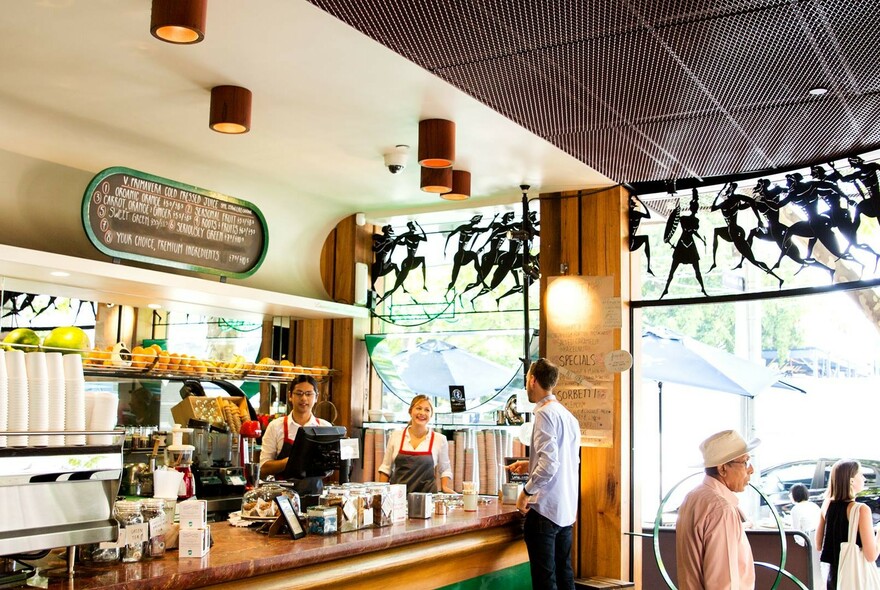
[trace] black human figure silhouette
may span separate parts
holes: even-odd
[[[771,187],[769,179],[761,178],[753,189],[753,199],[757,210],[763,216],[765,223],[751,230],[746,242],[751,245],[755,238],[762,240],[775,242],[780,251],[780,257],[772,268],[774,270],[779,267],[783,258],[787,257],[799,264],[801,269],[807,266],[817,266],[827,271],[833,276],[835,270],[815,260],[807,260],[801,257],[798,247],[792,243],[784,244],[785,233],[788,228],[780,219],[778,195],[784,190],[776,185]]]
[[[537,216],[537,212],[530,212],[525,222],[521,221],[512,225],[511,233],[517,237],[510,250],[503,255],[498,263],[487,291],[491,291],[501,283],[508,274],[513,274],[515,285],[496,299],[496,304],[500,305],[501,300],[516,293],[520,293],[540,277],[539,260],[537,256],[531,256],[531,250],[534,238],[539,235]],[[524,271],[524,278],[520,281],[518,270]]]
[[[514,229],[513,221],[515,214],[509,211],[502,215],[501,220],[492,222],[489,227],[490,232],[486,242],[476,251],[481,252],[488,247],[487,251],[480,255],[478,264],[476,265],[477,275],[474,281],[466,286],[461,292],[460,297],[471,290],[481,285],[485,288],[487,279],[495,266],[499,264],[506,251],[502,251],[502,247],[507,240],[508,233]],[[488,291],[482,291],[471,299],[471,304],[478,297]]]
[[[647,272],[653,276],[655,276],[651,268],[651,261],[649,240],[647,235],[637,235],[640,224],[643,219],[649,219],[651,216],[649,210],[639,198],[636,194],[632,194],[629,200],[629,248],[630,252],[635,252],[644,245],[647,265]]]
[[[804,237],[808,239],[808,246],[806,256],[806,260],[812,260],[812,251],[817,239],[833,256],[839,259],[849,260],[861,265],[852,255],[840,249],[836,236],[833,230],[834,226],[830,216],[824,215],[819,211],[818,204],[820,198],[815,186],[803,182],[803,176],[799,173],[786,174],[787,194],[779,203],[779,209],[792,202],[803,210],[807,219],[793,224],[787,228],[783,241],[784,246],[790,244],[794,236]]]
[[[736,193],[737,183],[732,183],[723,187],[716,196],[711,206],[712,211],[721,211],[726,226],[715,228],[713,242],[713,262],[708,272],[712,271],[716,266],[716,256],[719,239],[732,243],[741,256],[741,260],[734,268],[739,269],[746,259],[753,265],[776,278],[781,286],[783,282],[765,263],[755,258],[743,228],[738,225],[738,214],[740,210],[751,209],[757,218],[759,225],[763,225],[763,221],[751,197]]]
[[[371,287],[374,292],[376,289],[376,281],[393,270],[399,272],[398,266],[391,261],[391,254],[395,245],[394,231],[391,225],[384,225],[381,234],[373,234],[372,239],[372,250],[374,253],[374,260],[371,270]]]
[[[880,259],[880,255],[869,246],[858,242],[857,233],[858,226],[851,216],[847,206],[841,205],[841,201],[847,205],[856,205],[855,201],[847,197],[840,189],[835,180],[842,177],[836,170],[828,175],[822,166],[812,166],[811,173],[813,180],[809,182],[815,187],[819,195],[828,206],[829,215],[832,221],[832,226],[838,230],[846,239],[848,243],[845,253],[853,246],[870,253],[875,257],[875,270]],[[856,212],[860,212],[857,205]]]
[[[880,215],[880,180],[877,179],[880,172],[880,166],[875,162],[865,163],[861,157],[854,156],[847,159],[854,170],[851,174],[842,177],[843,181],[853,182],[858,189],[860,182],[867,191],[867,195],[859,189],[864,199],[856,205],[853,226],[858,229],[863,215],[877,219]]]
[[[528,247],[534,236],[531,229],[523,229],[531,226],[530,220],[524,225],[522,221],[514,223],[512,221],[514,214],[510,212],[501,219],[505,230],[502,234],[499,227],[499,233],[502,242],[507,242],[508,246],[507,250],[500,250],[500,243],[497,249],[497,255],[493,264],[484,269],[487,274],[477,279],[482,278],[482,287],[478,294],[471,299],[472,303],[477,298],[493,290],[500,285],[509,274],[513,276],[515,284],[511,289],[496,299],[496,304],[505,297],[522,291],[523,287],[519,275],[515,270],[523,268],[523,254],[521,250],[521,244],[524,240]],[[488,271],[493,269],[491,280],[487,284]],[[509,239],[508,235],[516,235],[517,239]]]
[[[706,242],[699,232],[699,220],[696,215],[699,208],[699,200],[696,188],[692,190],[692,196],[689,206],[690,214],[679,217],[679,224],[681,228],[681,235],[673,248],[672,264],[664,290],[660,297],[661,300],[667,293],[676,270],[682,263],[692,266],[703,294],[708,297],[701,274],[699,266],[700,256],[694,238],[699,238],[706,246]]]
[[[478,265],[478,253],[473,249],[476,236],[490,230],[492,225],[480,228],[476,226],[482,219],[482,215],[473,215],[470,222],[461,225],[452,230],[447,236],[444,248],[444,254],[453,235],[458,234],[459,240],[458,249],[453,257],[453,267],[450,281],[447,288],[447,293],[454,287],[461,268],[469,264]]]
[[[417,251],[420,244],[427,241],[427,237],[421,226],[415,221],[411,221],[407,223],[409,231],[397,237],[394,244],[395,249],[402,244],[406,249],[406,256],[400,263],[394,286],[389,290],[384,293],[377,303],[380,303],[390,296],[393,292],[402,287],[409,273],[421,266],[423,278],[423,289],[426,289],[426,262],[424,256],[417,256]],[[409,293],[404,287],[403,291]]]

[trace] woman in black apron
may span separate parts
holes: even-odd
[[[446,437],[429,429],[428,425],[433,415],[433,407],[428,397],[424,395],[417,395],[412,400],[409,411],[411,420],[405,429],[396,431],[391,434],[383,462],[379,469],[379,480],[398,484],[406,484],[408,493],[435,493],[439,491],[447,493],[454,493],[451,484],[452,474]],[[441,490],[437,489],[435,468],[439,468]]]

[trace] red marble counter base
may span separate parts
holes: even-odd
[[[362,530],[325,536],[313,535],[294,541],[287,536],[270,538],[250,528],[235,528],[224,522],[211,524],[214,545],[208,555],[200,559],[187,558],[179,559],[176,550],[169,550],[162,559],[128,564],[79,564],[73,580],[56,576],[67,565],[59,559],[37,565],[53,568],[48,589],[89,590],[158,590],[200,587],[333,560],[478,530],[504,526],[516,526],[521,517],[513,505],[503,505],[494,499],[490,505],[481,505],[476,513],[453,510],[447,515],[424,520],[412,519],[394,526]]]

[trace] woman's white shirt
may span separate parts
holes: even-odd
[[[393,464],[402,447],[405,451],[427,452],[431,439],[431,430],[424,438],[417,447],[413,448],[409,434],[409,428],[401,430],[395,430],[389,437],[383,461],[379,468],[379,472],[391,476]],[[439,477],[453,478],[449,456],[448,442],[445,436],[438,432],[434,432],[434,441],[431,450],[435,467],[439,465]]]

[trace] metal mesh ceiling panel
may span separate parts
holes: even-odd
[[[880,10],[876,2],[835,0],[769,1],[754,0],[582,1],[455,0],[442,2],[419,0],[309,0],[317,6],[430,71],[606,175],[621,182],[646,185],[667,179],[704,178],[795,167],[880,146],[880,74],[876,49],[880,44]],[[823,96],[811,96],[808,91],[818,85],[831,90]]]

